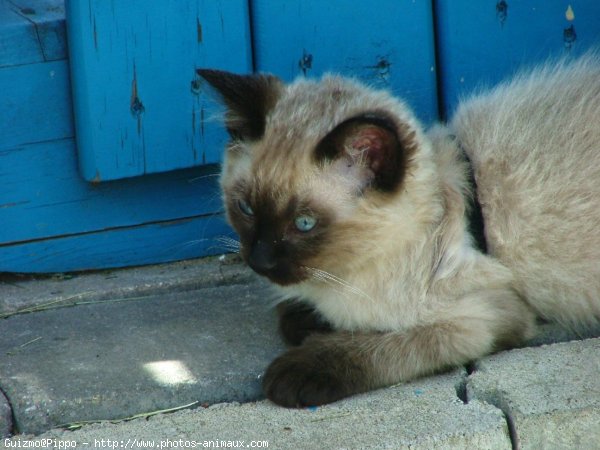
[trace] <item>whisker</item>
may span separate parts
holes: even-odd
[[[240,243],[234,239],[223,236],[219,236],[221,237],[198,239],[190,240],[186,242],[176,244],[166,248],[166,252],[178,251],[176,252],[184,251],[196,245],[202,244],[208,242],[212,242],[217,241],[220,245],[213,245],[208,247],[209,250],[222,250],[234,253],[239,253],[240,249]]]
[[[189,184],[199,180],[207,178],[215,177],[219,177],[221,175],[218,173],[214,173],[216,174],[210,174],[194,177],[187,180]]]
[[[331,285],[335,284],[340,285],[346,290],[356,295],[361,296],[368,299],[372,301],[372,298],[366,293],[360,289],[352,285],[345,280],[324,270],[309,267],[305,267],[312,275],[316,279],[327,283]]]
[[[196,240],[192,240],[185,242],[176,244],[169,247],[166,250],[170,251],[175,249],[180,250],[185,249],[194,245],[196,245],[210,240],[212,239],[194,239]]]
[[[240,246],[240,245],[239,241],[235,240],[235,239],[224,236],[219,236],[221,237],[216,237],[215,240],[223,244],[227,247],[231,248],[235,248],[239,250]]]
[[[353,292],[366,295],[366,294],[357,288],[353,286],[344,280],[328,272],[319,269],[315,269],[315,275],[322,279],[327,279],[337,283],[349,289]]]

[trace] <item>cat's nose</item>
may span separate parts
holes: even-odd
[[[248,264],[253,270],[261,274],[265,274],[267,273],[276,267],[277,263],[274,246],[272,243],[259,239],[253,244],[249,257]]]

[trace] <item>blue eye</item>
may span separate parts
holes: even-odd
[[[244,200],[240,199],[239,201],[238,199],[238,206],[239,208],[242,212],[243,213],[248,216],[253,216],[254,212],[248,203]]]
[[[295,226],[299,231],[303,232],[307,232],[313,229],[317,223],[317,219],[311,216],[306,215],[302,215],[295,218],[294,222]]]

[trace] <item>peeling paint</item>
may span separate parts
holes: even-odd
[[[573,24],[572,24],[568,27],[564,28],[563,33],[563,39],[566,50],[570,50],[575,42],[577,38],[577,36],[575,28]]]
[[[95,50],[98,51],[98,45],[97,32],[96,19],[94,16],[93,23],[93,37]]]
[[[198,43],[202,43],[203,39],[202,29],[202,25],[200,22],[199,18],[197,17],[196,21],[197,29],[197,41]]]
[[[0,204],[0,209],[4,209],[22,205],[30,203],[29,199],[25,201],[13,202],[2,204]]]
[[[571,22],[575,19],[575,15],[571,5],[569,4],[566,11],[565,12],[565,18],[570,22]]]
[[[502,28],[508,16],[508,5],[506,1],[505,0],[501,0],[496,3],[496,16],[501,26]]]
[[[138,93],[138,89],[136,69],[135,63],[134,62],[133,71],[132,90],[131,94],[130,103],[130,110],[133,117],[137,119],[137,127],[138,135],[141,134],[141,120],[142,116],[145,111],[145,107],[139,97]]]
[[[204,139],[205,129],[204,127],[205,123],[205,112],[203,106],[201,109],[200,126],[201,124],[201,135]]]
[[[372,66],[368,66],[364,67],[375,71],[375,76],[384,82],[388,82],[390,77],[390,70],[391,64],[387,56],[377,56],[377,63]]]
[[[97,170],[95,175],[94,177],[90,182],[93,184],[97,184],[101,182],[101,176],[99,171]]]
[[[313,60],[313,55],[309,53],[308,53],[305,48],[303,51],[303,55],[299,61],[299,67],[305,77],[307,75],[307,71],[311,69]]]
[[[195,95],[199,95],[201,91],[202,82],[196,75],[196,78],[191,81],[191,92]]]

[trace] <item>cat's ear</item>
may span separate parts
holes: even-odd
[[[351,118],[338,125],[320,141],[315,150],[314,156],[317,161],[332,161],[336,170],[346,173],[352,173],[358,184],[357,188],[361,191],[368,187],[387,192],[394,191],[401,183],[405,173],[409,158],[415,149],[414,132],[410,132],[406,129],[400,129],[389,119],[382,115],[368,113]]]
[[[232,138],[242,140],[258,140],[264,135],[266,116],[276,103],[283,85],[277,77],[270,75],[240,75],[224,71],[207,69],[198,69],[197,73],[219,92],[227,108],[226,119],[226,127]]]

